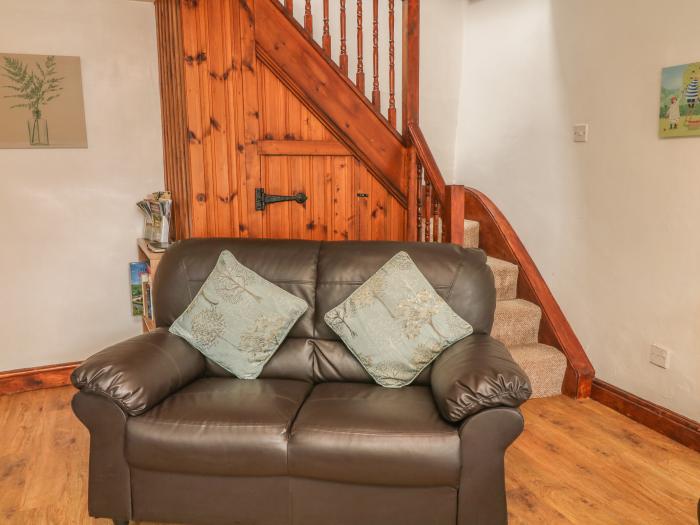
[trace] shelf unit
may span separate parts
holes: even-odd
[[[148,246],[148,240],[141,238],[137,240],[139,262],[140,261],[148,262],[150,269],[150,277],[151,287],[156,273],[159,262],[164,253],[162,252],[153,252]],[[146,305],[144,297],[144,312],[142,317],[143,329],[144,333],[152,331],[156,328],[154,319],[148,317]]]

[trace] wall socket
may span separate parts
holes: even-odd
[[[670,351],[657,345],[653,344],[650,350],[649,362],[661,368],[668,369],[670,364]]]
[[[574,142],[588,142],[589,130],[589,124],[575,124],[573,128]]]

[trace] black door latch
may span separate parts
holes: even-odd
[[[263,188],[256,188],[255,193],[255,201],[256,205],[255,208],[257,211],[261,211],[265,210],[266,206],[273,203],[291,201],[295,201],[301,204],[307,201],[308,198],[306,194],[300,192],[295,195],[288,196],[270,195],[266,194]]]

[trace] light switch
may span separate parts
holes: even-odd
[[[669,367],[670,355],[670,351],[657,345],[652,345],[651,347],[649,361],[653,364],[662,368],[666,369]]]
[[[574,142],[588,142],[589,124],[575,124],[574,127]]]

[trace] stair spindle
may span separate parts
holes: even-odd
[[[311,10],[311,0],[306,0],[305,3],[304,28],[311,36],[313,36],[313,18]]]
[[[378,24],[379,0],[373,0],[373,78],[372,103],[377,111],[381,110],[379,83],[379,53],[378,49],[379,35]]]
[[[347,76],[348,74],[348,62],[347,47],[346,24],[346,0],[340,0],[340,51],[339,64],[342,72]]]
[[[423,215],[425,198],[425,181],[423,175],[422,165],[419,159],[416,160],[417,176],[417,183],[418,187],[417,196],[417,239],[420,243],[425,241],[424,234],[425,229],[424,226],[424,219]]]
[[[441,207],[440,202],[436,200],[434,201],[433,220],[433,238],[434,242],[442,242],[441,233],[442,230],[441,225]]]
[[[323,0],[323,28],[322,43],[322,47],[327,56],[331,56],[331,39],[329,27],[329,0]]]
[[[289,14],[293,14],[293,0],[285,0],[284,3],[286,9]]]
[[[363,0],[357,0],[357,62],[356,83],[359,90],[364,94],[365,92],[365,77],[363,61]]]
[[[394,32],[395,19],[394,0],[389,0],[389,91],[389,101],[388,118],[392,127],[396,128],[396,111],[395,88],[395,30]]]
[[[433,191],[432,185],[429,180],[426,180],[426,184],[425,201],[424,207],[425,209],[424,214],[426,218],[426,235],[425,242],[433,242],[432,213],[433,209]]]

